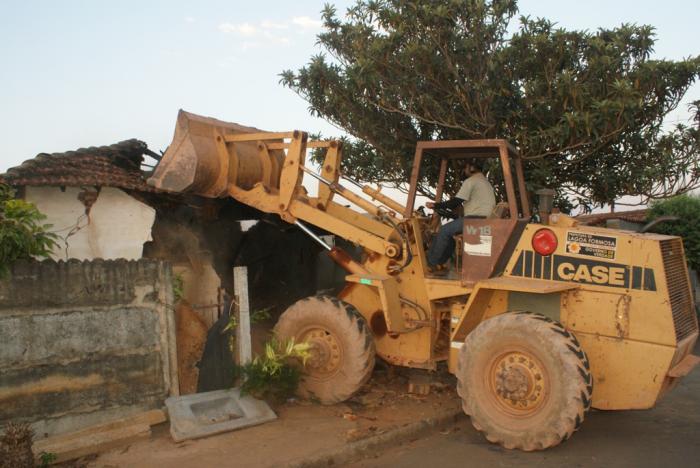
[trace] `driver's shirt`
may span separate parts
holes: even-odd
[[[458,198],[464,200],[463,205],[463,216],[479,216],[488,217],[494,210],[496,203],[494,190],[492,186],[486,178],[483,173],[477,172],[465,180],[462,184],[456,196]]]

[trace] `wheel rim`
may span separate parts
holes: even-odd
[[[304,329],[299,335],[302,342],[308,342],[310,346],[310,356],[306,362],[305,371],[312,376],[319,379],[324,379],[332,377],[338,370],[342,362],[343,355],[343,351],[339,341],[332,332],[323,327],[317,326]]]
[[[520,350],[510,350],[501,354],[492,360],[487,377],[492,396],[500,410],[517,417],[529,417],[538,412],[546,401],[549,394],[550,383],[545,367],[538,358],[528,351]]]

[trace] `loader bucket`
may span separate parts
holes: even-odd
[[[148,181],[149,185],[165,191],[181,193],[192,193],[207,197],[227,197],[229,185],[234,185],[247,190],[263,180],[263,169],[257,143],[253,141],[233,143],[217,143],[217,138],[226,135],[246,133],[258,133],[262,130],[197,115],[180,110],[173,139]],[[274,188],[278,188],[280,171],[284,157],[284,151],[275,150],[268,153],[279,163],[272,166],[276,169],[269,181]],[[227,150],[222,153],[221,148]]]

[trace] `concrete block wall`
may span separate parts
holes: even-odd
[[[31,422],[39,437],[67,432],[161,406],[168,395],[178,394],[171,270],[168,264],[158,260],[144,259],[136,261],[116,260],[23,262],[16,264],[8,278],[0,279],[0,428],[8,421]]]

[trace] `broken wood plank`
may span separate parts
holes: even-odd
[[[79,436],[71,438],[64,437],[60,440],[45,439],[35,442],[33,448],[36,462],[41,463],[41,454],[44,453],[56,455],[51,463],[58,463],[109,450],[149,438],[151,433],[149,425],[141,423],[128,426],[96,431],[89,434],[83,433]]]
[[[35,441],[33,445],[35,456],[39,457],[42,452],[57,454],[55,463],[81,457],[89,454],[111,449],[111,441],[115,442],[116,446],[129,444],[135,440],[139,440],[145,436],[141,432],[146,431],[146,438],[150,433],[150,426],[162,423],[168,420],[165,411],[158,409],[144,412],[102,424],[93,426],[70,433],[56,435],[48,438]],[[77,452],[80,455],[74,456]]]

